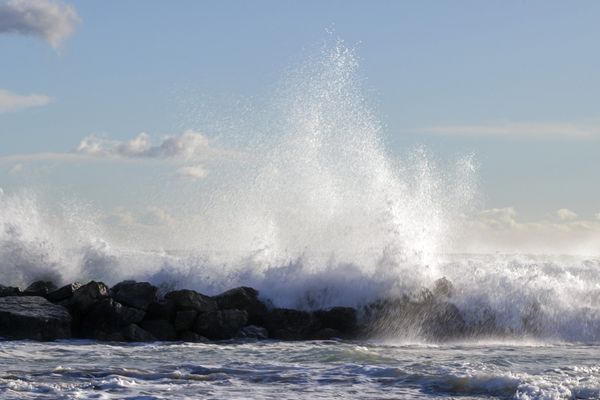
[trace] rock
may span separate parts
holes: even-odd
[[[304,311],[289,309],[280,309],[272,309],[267,315],[265,321],[265,326],[269,332],[269,336],[277,339],[290,340],[301,340],[309,338],[311,334],[315,332],[320,328],[320,324],[314,317],[312,313]]]
[[[143,329],[135,324],[130,324],[121,330],[120,334],[121,333],[126,341],[135,342],[149,342],[156,341],[156,338],[149,332]]]
[[[163,300],[158,302],[154,302],[149,305],[146,311],[146,319],[151,320],[173,320],[175,315],[175,303],[171,300]]]
[[[349,334],[353,333],[357,328],[357,312],[354,308],[348,307],[334,307],[328,310],[321,310],[314,312],[315,317],[317,318],[323,328],[330,328],[335,330],[339,333],[343,332]]]
[[[196,310],[183,310],[176,313],[174,325],[176,331],[178,332],[191,330],[194,324],[194,322],[198,314]]]
[[[173,326],[169,321],[165,320],[144,320],[139,324],[141,328],[147,331],[151,334],[157,339],[163,341],[171,341],[176,340],[176,332]]]
[[[435,304],[427,310],[422,323],[422,332],[423,336],[437,341],[441,340],[443,341],[458,338],[464,336],[466,329],[466,324],[458,308],[454,304],[447,302],[441,302]]]
[[[165,299],[173,301],[176,309],[181,310],[195,310],[200,313],[212,312],[217,310],[217,305],[216,301],[209,297],[196,292],[192,290],[182,289],[184,290],[179,290],[170,292],[165,295]]]
[[[252,324],[262,324],[267,313],[267,308],[265,304],[258,299],[258,291],[249,287],[237,287],[214,297],[219,309],[234,309],[245,310],[248,315],[248,321]]]
[[[213,340],[232,339],[238,331],[247,324],[248,317],[246,311],[233,309],[199,314],[194,325],[194,332]]]
[[[158,288],[147,282],[123,281],[114,286],[110,291],[111,296],[117,301],[124,305],[137,308],[145,311],[151,303],[155,302]]]
[[[45,297],[48,293],[53,291],[57,289],[57,286],[53,282],[49,281],[36,281],[29,285],[24,291],[21,295],[28,296],[40,296]]]
[[[19,288],[15,287],[9,287],[1,285],[0,286],[0,297],[15,296],[17,296],[21,294],[21,292]]]
[[[190,331],[185,331],[180,334],[180,340],[187,342],[204,343],[208,342],[209,341],[207,338],[197,334],[197,333]]]
[[[95,303],[109,296],[109,289],[104,283],[92,281],[87,284],[82,286],[74,292],[69,304],[71,309],[75,310],[77,312],[84,312]]]
[[[339,331],[335,329],[329,328],[323,328],[311,335],[311,339],[316,340],[328,340],[342,338],[343,334]]]
[[[268,339],[268,332],[265,328],[253,325],[249,325],[241,329],[235,336],[239,338],[244,338],[262,340]]]
[[[82,285],[81,283],[71,283],[53,291],[49,292],[46,297],[49,301],[54,302],[60,302],[69,299],[73,296],[74,292],[78,290]]]
[[[64,307],[52,304],[42,297],[32,296],[9,296],[0,298],[0,336],[10,339],[21,339],[48,340],[65,339],[71,337],[71,318],[68,312]]]
[[[454,286],[451,281],[445,277],[441,277],[443,278],[437,279],[434,283],[434,287],[432,292],[435,297],[439,298],[441,297],[450,298],[454,295],[455,291]]]
[[[83,317],[81,325],[81,335],[86,338],[99,339],[109,334],[117,334],[125,327],[131,324],[141,322],[144,317],[144,311],[131,307],[126,307],[110,298],[106,298],[97,302],[88,309]]]

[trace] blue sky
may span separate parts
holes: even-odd
[[[423,143],[440,158],[473,152],[479,163],[483,209],[516,209],[523,222],[554,218],[557,209],[568,209],[589,222],[600,212],[600,187],[597,183],[600,169],[600,40],[600,3],[595,1],[274,1],[111,1],[93,2],[71,0],[66,2],[77,13],[71,20],[58,17],[58,23],[72,27],[53,36],[34,27],[21,35],[0,26],[0,89],[14,96],[40,95],[30,105],[0,112],[0,156],[73,151],[86,136],[97,133],[116,141],[126,141],[145,131],[156,141],[164,134],[180,134],[188,128],[210,135],[223,134],[211,118],[225,118],[231,104],[268,96],[286,69],[326,37],[329,29],[357,51],[364,94],[383,124],[388,152],[400,157],[405,148]],[[17,177],[5,172],[14,167],[9,159],[2,162],[5,173],[0,175],[0,186],[39,185],[49,178],[33,174]],[[50,178],[58,182],[83,181],[66,166]],[[30,0],[2,0],[3,7],[35,3]],[[143,181],[150,173],[137,167],[129,173]],[[101,181],[115,179],[110,174],[92,171]],[[102,163],[106,170],[122,168]]]

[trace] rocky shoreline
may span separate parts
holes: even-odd
[[[10,340],[28,339],[45,341],[77,338],[104,341],[148,342],[155,341],[175,341],[198,342],[235,339],[318,340],[335,339],[356,339],[396,332],[400,329],[410,330],[432,340],[447,340],[472,333],[455,305],[447,300],[452,296],[453,287],[449,281],[443,278],[436,282],[433,289],[424,289],[416,295],[377,301],[358,310],[350,307],[335,307],[328,309],[309,311],[273,307],[259,297],[259,291],[249,287],[238,287],[215,296],[207,296],[192,290],[176,290],[160,295],[157,287],[146,282],[124,281],[110,288],[102,282],[92,281],[86,284],[73,283],[59,288],[49,281],[36,281],[24,290],[0,285],[0,337]]]

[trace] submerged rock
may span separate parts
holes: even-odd
[[[125,305],[143,310],[146,310],[151,303],[155,302],[158,288],[147,282],[123,281],[114,286],[110,291],[111,296],[117,301]]]
[[[10,339],[23,339],[46,340],[66,339],[71,337],[71,317],[65,308],[51,303],[42,297],[34,296],[10,296],[0,298],[0,336]]]
[[[255,339],[262,340],[268,339],[268,332],[266,328],[261,327],[253,325],[249,325],[241,329],[236,335],[236,337],[241,338]]]

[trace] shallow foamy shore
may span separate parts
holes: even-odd
[[[442,277],[431,290],[424,288],[417,293],[393,299],[383,299],[367,304],[359,309],[341,306],[314,310],[304,310],[274,307],[268,299],[262,298],[257,290],[250,287],[237,287],[212,297],[189,289],[174,290],[164,293],[157,287],[147,282],[123,281],[110,288],[102,282],[92,281],[86,284],[74,283],[58,288],[50,281],[36,281],[23,290],[16,287],[0,286],[0,337],[11,340],[29,339],[46,341],[77,338],[105,341],[142,342],[165,341],[203,342],[236,339],[263,340],[267,339],[290,340],[361,339],[401,334],[417,336],[426,340],[442,341],[495,332],[492,324],[468,324],[459,310],[451,301],[453,287],[451,282]]]

